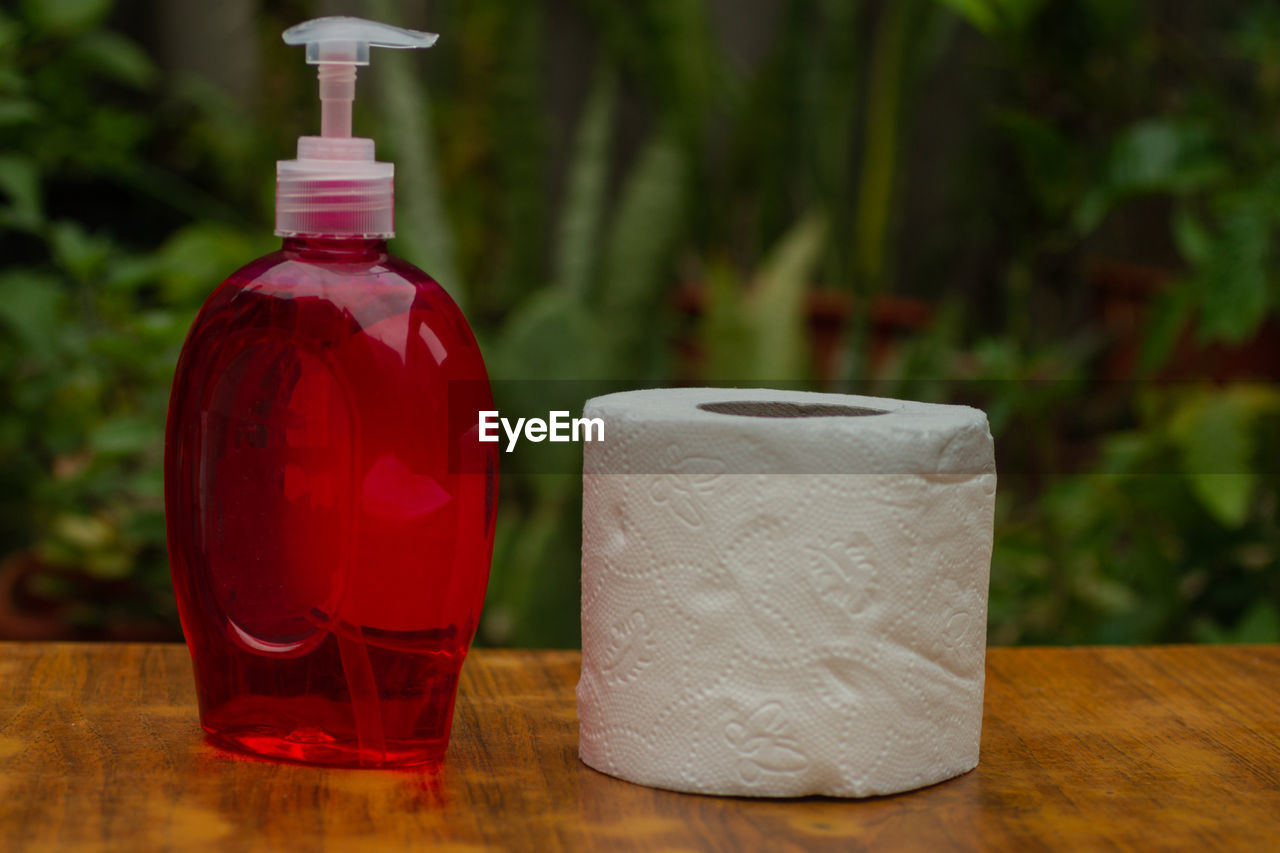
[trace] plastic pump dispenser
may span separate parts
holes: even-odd
[[[276,235],[284,237],[304,235],[338,235],[358,237],[387,238],[394,236],[394,163],[376,162],[374,140],[352,136],[352,110],[358,68],[370,63],[370,48],[429,48],[439,39],[437,35],[351,17],[333,16],[307,21],[285,30],[283,40],[288,45],[306,45],[306,63],[317,66],[321,106],[321,136],[299,136],[296,159],[277,162]]]
[[[373,47],[428,47],[437,37],[352,18],[321,18],[287,30],[284,41],[306,47],[307,61],[319,67],[323,135],[299,138],[297,159],[279,162],[276,234],[284,238],[281,249],[235,270],[210,296],[192,325],[175,371],[165,446],[165,512],[174,592],[194,668],[202,728],[220,746],[279,759],[370,768],[440,762],[448,743],[459,673],[477,626],[488,578],[498,491],[496,445],[478,442],[478,412],[494,409],[485,366],[469,326],[453,301],[426,273],[390,254],[385,240],[393,233],[393,166],[375,161],[373,140],[350,137],[355,75]]]

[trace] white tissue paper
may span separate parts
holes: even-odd
[[[597,770],[637,783],[680,791],[749,796],[863,796],[894,793],[946,780],[977,766],[982,712],[986,613],[996,475],[987,418],[977,409],[865,397],[749,389],[668,389],[607,395],[587,401],[584,416],[604,420],[604,441],[584,444],[582,604],[583,658],[578,693],[581,759]]]

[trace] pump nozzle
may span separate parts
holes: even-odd
[[[429,48],[438,40],[438,35],[347,16],[328,16],[307,21],[289,28],[283,34],[283,41],[290,45],[306,45],[306,63],[318,66],[319,89],[322,106],[322,136],[333,138],[351,137],[351,114],[357,67],[369,64],[369,47],[401,48]]]
[[[393,235],[393,164],[376,162],[373,139],[351,138],[352,114],[357,66],[369,64],[369,47],[423,48],[432,46],[439,37],[435,34],[410,30],[353,17],[335,16],[312,19],[285,30],[282,40],[288,45],[306,45],[306,62],[317,66],[322,107],[321,136],[303,136],[298,139],[297,159],[278,161],[277,174],[276,234],[282,236],[327,235],[387,238]]]

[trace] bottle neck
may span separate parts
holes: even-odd
[[[331,236],[299,236],[284,238],[282,248],[285,253],[309,260],[324,260],[342,262],[377,261],[385,259],[388,255],[386,240],[382,238],[370,238]]]

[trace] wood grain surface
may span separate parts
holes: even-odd
[[[182,645],[0,644],[0,850],[366,850],[384,848],[451,850],[1011,850],[1280,850],[1280,647],[1170,647],[1083,649],[996,649],[990,650],[981,764],[973,773],[921,791],[870,800],[748,800],[679,794],[638,787],[589,770],[577,760],[574,693],[579,657],[573,652],[476,651],[466,665],[448,761],[440,772],[334,770],[274,763],[226,754],[204,743],[197,723],[190,666]]]

